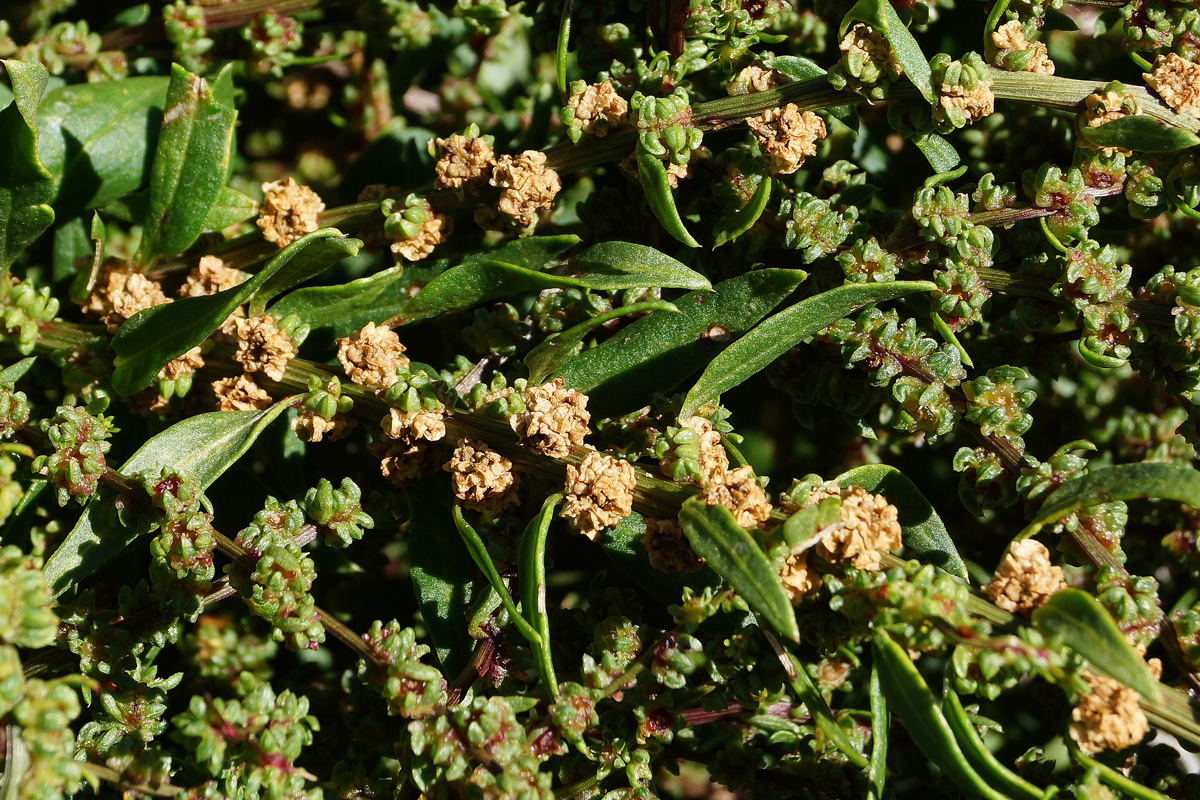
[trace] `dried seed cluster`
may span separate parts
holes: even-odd
[[[92,292],[82,306],[83,312],[99,315],[111,333],[115,333],[123,322],[142,310],[170,302],[157,282],[128,266],[114,263],[105,267]]]
[[[1055,66],[1049,55],[1045,44],[1041,42],[1029,42],[1025,35],[1022,23],[1017,20],[1011,20],[1000,27],[991,34],[992,41],[998,51],[998,56],[1017,51],[1031,51],[1030,61],[1024,71],[1047,75],[1054,75]]]
[[[239,270],[224,266],[223,260],[215,256],[207,255],[201,258],[198,265],[189,275],[178,291],[178,296],[186,298],[212,295],[238,285],[249,276]]]
[[[629,108],[627,101],[614,90],[610,80],[601,83],[588,85],[578,94],[573,93],[568,102],[568,107],[584,134],[603,138],[612,129],[626,122]]]
[[[282,248],[304,235],[315,231],[319,228],[318,215],[326,207],[320,197],[307,186],[298,185],[290,176],[286,181],[275,181],[262,184],[264,198],[256,223],[263,233],[264,238]]]
[[[1155,62],[1152,73],[1143,74],[1146,83],[1177,113],[1200,117],[1200,65],[1173,53],[1164,56],[1159,56]]]
[[[491,171],[496,162],[493,150],[487,140],[481,137],[469,137],[454,133],[449,139],[436,138],[434,142],[441,153],[435,168],[436,172],[435,186],[440,189],[449,189],[476,193],[488,185]]]
[[[546,154],[539,151],[527,150],[516,156],[505,155],[498,158],[489,183],[503,190],[498,203],[498,210],[511,218],[525,228],[533,223],[538,209],[551,209],[556,196],[561,189],[561,183],[557,173],[546,166]]]
[[[569,454],[571,446],[581,446],[589,430],[590,414],[587,410],[587,396],[576,391],[564,389],[564,381],[560,378],[546,384],[528,388],[521,395],[526,411],[511,418],[510,424],[520,438],[522,444],[553,458],[564,458]]]
[[[726,91],[731,96],[737,96],[768,91],[775,88],[779,85],[787,82],[783,75],[771,69],[765,69],[755,65],[751,65],[744,68],[730,81],[726,85]]]
[[[884,35],[862,22],[858,22],[853,25],[839,43],[839,49],[848,57],[858,55],[865,61],[881,65],[887,64],[897,75],[904,74],[889,43]]]
[[[897,509],[882,496],[866,492],[862,487],[850,486],[842,490],[839,522],[826,529],[821,540],[816,547],[818,554],[832,562],[848,561],[854,567],[875,572],[882,567],[882,554],[901,548],[902,540]]]
[[[788,556],[781,571],[780,576],[784,588],[791,602],[796,604],[805,597],[820,588],[822,581],[820,575],[810,569],[807,562],[808,552]]]
[[[771,507],[765,492],[756,480],[750,466],[730,470],[728,457],[720,441],[720,434],[714,430],[710,421],[701,417],[691,417],[680,421],[681,425],[692,429],[698,434],[699,464],[704,477],[702,482],[705,503],[710,506],[721,505],[729,509],[741,527],[752,528],[769,518]]]
[[[388,415],[381,422],[381,427],[386,437],[411,446],[419,441],[431,442],[438,441],[445,437],[446,431],[445,420],[447,412],[445,408],[431,409],[422,408],[414,412],[406,412],[396,408],[391,408]]]
[[[211,385],[217,399],[218,409],[222,411],[235,411],[258,410],[264,409],[271,405],[272,401],[271,396],[257,385],[251,376],[244,373],[235,377],[226,378],[214,381]]]
[[[379,389],[386,389],[395,383],[399,369],[408,365],[409,359],[403,355],[405,348],[392,328],[377,327],[374,322],[369,322],[362,329],[348,337],[337,339],[338,348],[337,357],[345,373],[354,384]]]
[[[992,82],[987,80],[977,82],[974,88],[969,89],[961,84],[952,84],[942,83],[939,89],[939,105],[934,110],[935,119],[944,120],[948,118],[946,112],[954,108],[961,109],[966,124],[970,124],[991,114],[995,109],[995,98],[990,88]]]
[[[603,528],[617,524],[632,512],[633,489],[636,485],[636,471],[631,463],[591,450],[578,467],[567,465],[566,494],[560,515],[569,520],[570,524],[594,542]]]
[[[1093,754],[1105,749],[1118,751],[1140,742],[1148,731],[1148,720],[1139,705],[1137,692],[1110,678],[1092,673],[1084,673],[1084,679],[1092,690],[1089,694],[1082,696],[1072,712],[1072,722],[1069,728],[1070,736],[1085,753]]]
[[[646,531],[641,541],[648,555],[652,568],[667,573],[693,573],[700,570],[705,562],[692,548],[677,520],[665,520],[643,519]]]
[[[484,445],[467,438],[459,439],[450,461],[442,468],[451,473],[453,490],[457,498],[468,508],[477,510],[489,515],[496,515],[506,507],[518,503],[519,476],[513,470],[512,462]]]
[[[983,589],[997,606],[1012,613],[1028,614],[1041,605],[1054,593],[1066,587],[1063,570],[1051,564],[1048,549],[1041,543],[1032,539],[1025,539],[1011,543],[993,578]]]
[[[288,363],[299,353],[291,338],[280,330],[274,317],[269,314],[261,314],[251,318],[234,318],[237,347],[233,357],[247,373],[262,372],[273,380],[281,380]]]
[[[755,136],[769,169],[776,174],[792,174],[801,166],[805,158],[816,154],[816,141],[826,136],[826,126],[819,116],[810,111],[801,112],[793,102],[781,108],[770,108],[761,115],[746,119],[747,124]]]

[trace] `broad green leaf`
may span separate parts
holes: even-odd
[[[1090,127],[1080,124],[1078,129],[1083,138],[1098,147],[1113,147],[1142,152],[1177,152],[1200,144],[1200,138],[1193,132],[1143,114],[1124,116],[1096,127]]]
[[[119,471],[130,477],[160,469],[168,469],[185,474],[201,489],[207,488],[243,455],[267,426],[286,410],[287,404],[281,402],[261,411],[237,411],[204,413],[185,419],[151,438],[122,465]],[[94,572],[131,543],[139,530],[105,523],[115,498],[106,491],[90,502],[74,528],[46,563],[44,571],[55,596]]]
[[[861,768],[869,767],[869,761],[854,746],[833,715],[832,711],[806,671],[803,663],[789,652],[788,657],[791,661],[795,675],[790,682],[792,687],[804,704],[819,729],[850,762]]]
[[[680,602],[684,587],[691,587],[698,592],[705,587],[717,587],[721,578],[707,566],[694,573],[664,573],[654,568],[642,543],[646,530],[643,516],[635,511],[612,527],[604,529],[598,541],[608,557],[624,575],[641,587],[665,606]]]
[[[758,186],[746,205],[733,214],[718,221],[715,230],[714,249],[736,239],[751,229],[762,214],[770,198],[773,182],[769,175],[762,175]]]
[[[679,214],[663,162],[638,144],[635,151],[638,173],[648,205],[666,232],[683,244],[690,247],[700,247],[700,243],[688,231]]]
[[[886,37],[905,75],[931,105],[937,102],[937,95],[932,83],[931,69],[917,42],[888,0],[859,0],[843,18],[839,31],[839,37],[843,36],[854,22],[864,22]]]
[[[94,245],[89,236],[89,229],[84,217],[78,217],[56,226],[53,233],[52,270],[55,281],[67,281],[78,274],[77,262],[83,263],[90,262],[94,253]]]
[[[396,266],[343,285],[305,287],[289,293],[270,307],[271,313],[281,318],[296,313],[314,330],[329,326],[334,336],[343,337],[361,329],[368,321],[380,322],[395,315],[409,300],[409,271],[406,267]]]
[[[1074,759],[1086,769],[1095,769],[1103,783],[1118,790],[1136,800],[1172,800],[1168,796],[1158,792],[1128,777],[1120,771],[1089,757],[1077,748],[1072,748],[1071,753]]]
[[[914,292],[934,290],[934,284],[923,281],[897,281],[893,282],[845,285],[806,299],[769,318],[725,349],[713,359],[699,380],[688,393],[682,406],[681,417],[691,416],[702,406],[717,399],[724,392],[738,385],[764,368],[785,352],[851,313],[866,306]]]
[[[970,581],[967,569],[948,531],[933,507],[913,482],[899,470],[889,465],[877,464],[860,466],[845,472],[836,479],[839,485],[845,487],[856,485],[869,492],[884,495],[892,505],[896,506],[904,544],[922,559],[965,581]]]
[[[591,248],[552,272],[544,272],[490,259],[467,261],[442,273],[429,282],[403,310],[402,317],[405,322],[427,318],[447,311],[470,307],[482,302],[525,292],[558,287],[571,287],[596,290],[617,290],[651,286],[675,288],[701,288],[709,285],[706,279],[675,261],[649,248],[621,243],[609,243]]]
[[[873,661],[878,672],[882,691],[890,710],[900,718],[913,741],[927,758],[939,767],[942,773],[960,788],[972,795],[989,800],[1008,800],[1007,796],[992,788],[972,767],[961,750],[930,689],[902,646],[883,631],[876,631],[872,638]]]
[[[991,784],[1012,797],[1027,800],[1042,800],[1042,790],[1009,769],[992,754],[968,717],[956,693],[952,690],[946,689],[942,708],[945,716],[964,754],[981,776]]]
[[[567,386],[589,395],[589,406],[596,414],[611,416],[635,410],[648,404],[654,392],[666,393],[717,355],[720,341],[739,336],[760,320],[793,291],[808,276],[801,270],[761,269],[718,283],[712,290],[691,292],[673,301],[680,310],[679,314],[654,314],[639,320],[599,345],[586,350],[566,365],[561,374]]]
[[[173,64],[157,146],[151,170],[150,188],[141,242],[134,261],[144,266],[160,255],[180,253],[190,247],[205,228],[205,222],[226,181],[237,110],[216,100],[213,90],[205,79]],[[227,65],[215,78],[214,83],[232,80],[232,65]]]
[[[699,497],[692,497],[683,503],[679,515],[679,521],[692,547],[747,603],[781,635],[794,642],[799,642],[799,630],[792,606],[778,574],[765,554],[748,532],[738,525],[732,513],[722,505],[708,506]]]
[[[480,585],[477,569],[459,536],[449,513],[453,499],[447,482],[438,476],[410,482],[404,490],[410,509],[408,552],[413,587],[421,614],[445,673],[453,676],[466,665],[475,643],[469,634],[465,621],[473,602],[486,591],[486,585]]]
[[[540,511],[530,522],[523,533],[518,549],[518,558],[521,604],[521,613],[537,634],[538,641],[535,646],[541,670],[551,694],[557,697],[559,692],[551,654],[551,642],[546,594],[547,589],[546,553],[549,529],[554,519],[557,506],[562,498],[562,494],[553,494],[545,500]]]
[[[1088,660],[1095,669],[1136,690],[1153,703],[1160,699],[1159,686],[1142,657],[1134,650],[1105,608],[1087,592],[1075,589],[1064,589],[1054,594],[1041,606],[1034,611],[1032,618],[1033,626],[1044,635],[1064,644]]]
[[[55,189],[51,175],[38,156],[38,106],[47,85],[48,73],[42,65],[4,59],[3,64],[14,93],[14,102],[0,110],[0,275],[5,274],[16,256],[53,223],[56,214],[49,204]]]
[[[115,354],[113,386],[121,394],[131,394],[149,385],[166,363],[203,341],[240,305],[256,293],[269,279],[287,268],[289,273],[312,274],[341,260],[358,252],[362,242],[344,236],[334,228],[320,229],[293,242],[271,259],[257,275],[239,285],[213,295],[188,298],[144,310],[125,322],[111,343]]]
[[[529,384],[542,384],[582,349],[583,341],[591,331],[611,320],[634,314],[643,314],[655,311],[668,311],[678,314],[679,310],[674,304],[659,300],[622,306],[594,316],[565,331],[549,336],[527,354],[524,361],[529,372]]]
[[[1155,463],[1137,463],[1096,469],[1081,477],[1067,481],[1047,497],[1031,522],[1020,534],[1020,538],[1026,538],[1035,534],[1046,524],[1060,519],[1082,508],[1112,501],[1151,498],[1171,500],[1200,508],[1200,472],[1185,466]]]
[[[252,198],[228,186],[222,186],[219,190],[217,195],[204,220],[203,231],[220,231],[228,227],[256,216],[259,210],[258,203]]]
[[[867,800],[883,800],[887,777],[887,757],[890,729],[890,714],[886,698],[883,693],[877,664],[872,664],[869,687],[870,706],[872,721],[872,749],[868,774],[868,789]]]
[[[960,157],[957,151],[950,142],[937,133],[927,132],[914,137],[913,142],[921,151],[936,173],[943,173],[953,169],[960,163]]]
[[[168,78],[155,76],[133,78],[94,84],[73,84],[48,91],[39,107],[39,154],[59,188],[52,204],[59,216],[66,218],[78,216],[88,209],[100,207],[139,189],[146,184],[150,173],[150,160],[156,143]]]

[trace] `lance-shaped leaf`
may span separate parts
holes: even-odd
[[[732,344],[713,359],[695,386],[689,391],[682,408],[681,417],[691,416],[700,407],[715,400],[724,392],[738,385],[764,368],[792,347],[808,339],[849,314],[868,305],[902,296],[913,292],[934,290],[934,284],[922,281],[897,281],[893,282],[845,285],[804,300],[769,318]]]
[[[662,300],[631,304],[615,308],[590,318],[565,331],[549,336],[526,355],[524,362],[529,372],[529,384],[542,384],[581,350],[583,341],[591,331],[611,320],[634,314],[644,314],[655,311],[667,311],[679,314],[679,310],[674,304]]]
[[[921,558],[965,581],[969,581],[967,569],[955,546],[952,538],[934,508],[911,480],[899,470],[889,465],[875,464],[861,466],[845,472],[836,479],[840,487],[859,486],[868,492],[882,494],[892,505],[896,506],[904,544]]]
[[[120,471],[128,477],[164,468],[187,475],[200,489],[205,489],[239,459],[268,425],[286,409],[287,403],[281,402],[261,411],[237,411],[204,413],[184,420],[151,438],[123,464]],[[44,571],[53,593],[57,596],[75,583],[91,574],[130,544],[139,533],[139,529],[106,522],[111,515],[113,498],[109,492],[105,491],[90,502],[74,528],[45,564]]]
[[[865,22],[887,39],[904,73],[928,102],[932,104],[937,103],[937,95],[932,84],[932,71],[917,42],[888,0],[859,0],[843,18],[839,31],[839,37],[843,36],[854,22]]]
[[[942,173],[954,169],[960,162],[960,157],[957,151],[949,141],[937,133],[927,132],[914,137],[913,141],[921,151],[936,173]]]
[[[1083,138],[1098,147],[1113,147],[1142,152],[1177,152],[1200,144],[1200,138],[1193,132],[1143,114],[1124,116],[1096,127],[1091,127],[1081,124],[1078,129]]]
[[[53,179],[38,155],[38,106],[46,87],[49,75],[42,65],[4,59],[3,64],[11,84],[14,98],[12,103],[0,110],[0,275],[4,274],[18,254],[52,224],[56,215],[49,204],[54,192]]]
[[[792,606],[778,574],[765,554],[748,532],[738,525],[732,513],[722,505],[707,506],[700,497],[692,497],[682,504],[678,519],[691,546],[747,603],[781,635],[794,642],[799,641],[799,630]]]
[[[887,779],[887,758],[890,730],[890,713],[879,676],[878,665],[872,664],[869,687],[870,706],[872,721],[872,747],[868,777],[868,787],[867,800],[883,800]]]
[[[227,178],[236,111],[233,106],[221,103],[205,79],[173,64],[157,146],[152,166],[150,188],[141,242],[134,261],[144,266],[159,255],[180,253],[189,247],[205,228],[205,222]],[[232,65],[227,65],[215,78],[215,83],[232,82]]]
[[[312,274],[358,252],[362,241],[343,236],[337,229],[328,228],[316,231],[292,243],[270,260],[258,274],[239,285],[213,295],[189,298],[144,310],[125,322],[111,343],[115,353],[113,386],[121,394],[130,394],[148,386],[164,365],[206,339],[237,307],[248,299],[273,276],[285,269],[301,273]]]
[[[801,661],[790,653],[786,656],[791,660],[794,676],[790,680],[793,690],[803,702],[822,734],[830,740],[852,763],[861,768],[869,767],[868,759],[858,751],[838,723],[824,697],[813,682]]]
[[[557,699],[559,692],[552,659],[548,609],[546,600],[547,590],[546,552],[550,525],[554,519],[556,507],[562,498],[562,494],[554,494],[547,498],[538,514],[530,522],[523,533],[518,549],[521,613],[529,624],[536,631],[538,641],[534,643],[536,654],[544,680],[551,694]]]
[[[256,216],[259,209],[258,203],[252,198],[238,191],[227,186],[222,186],[219,190],[217,195],[204,220],[203,231],[220,231],[225,228]]]
[[[636,148],[636,160],[639,177],[648,203],[655,216],[670,235],[685,245],[700,248],[700,244],[689,232],[680,217],[668,179],[666,169],[661,160],[650,153],[639,143]]]
[[[646,405],[654,392],[668,392],[716,355],[721,342],[742,334],[766,315],[807,277],[803,270],[761,269],[719,283],[710,291],[693,291],[673,301],[680,310],[679,314],[654,314],[637,321],[598,346],[584,351],[564,367],[561,374],[567,386],[589,395],[592,412],[607,416],[630,412]]]
[[[291,314],[299,315],[312,330],[329,327],[334,337],[344,337],[362,328],[370,321],[378,322],[390,318],[400,311],[409,300],[410,270],[404,267],[396,266],[342,285],[305,287],[289,293],[270,307],[273,314],[281,318]]]
[[[985,780],[1002,790],[1012,798],[1023,800],[1042,800],[1043,791],[1009,769],[992,754],[972,723],[955,692],[947,689],[942,707],[944,715],[966,757]]]
[[[773,183],[769,175],[762,175],[758,186],[749,200],[743,207],[733,214],[718,221],[715,230],[714,249],[736,239],[752,228],[764,211],[771,194]]]
[[[1046,636],[1064,644],[1088,660],[1095,669],[1136,690],[1150,701],[1157,702],[1160,697],[1159,685],[1150,672],[1145,660],[1135,651],[1105,608],[1088,593],[1074,589],[1065,589],[1056,593],[1034,612],[1032,619],[1034,627]]]

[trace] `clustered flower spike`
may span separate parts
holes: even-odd
[[[1062,568],[1051,564],[1048,549],[1041,543],[1032,539],[1025,539],[1011,543],[993,578],[983,589],[998,607],[1013,613],[1028,614],[1041,605],[1052,595],[1066,586]]]
[[[991,34],[991,41],[996,51],[993,63],[1004,69],[1014,71],[1026,71],[1038,74],[1053,75],[1056,67],[1048,54],[1046,45],[1041,42],[1028,42],[1025,26],[1018,20],[1012,20],[1002,25]]]
[[[555,198],[562,187],[558,174],[546,166],[546,154],[540,151],[526,150],[517,156],[505,155],[500,157],[494,167],[489,184],[502,190],[497,209],[524,228],[534,224],[536,212],[540,209],[548,209],[553,206]]]
[[[601,530],[616,524],[632,512],[633,490],[636,486],[636,471],[631,463],[591,450],[578,466],[567,464],[566,492],[561,516],[569,520],[570,524],[593,541],[597,539]]]
[[[521,502],[517,493],[520,483],[518,474],[514,472],[512,462],[484,445],[471,439],[463,438],[458,441],[450,461],[442,467],[451,474],[454,494],[466,508],[477,510],[493,517],[506,507]]]
[[[237,346],[233,359],[239,363],[247,373],[262,372],[273,380],[281,380],[288,364],[298,353],[298,349],[288,335],[281,330],[275,317],[269,314],[261,314],[255,317],[235,319]]]
[[[183,285],[178,289],[178,296],[185,298],[212,295],[241,284],[248,276],[239,270],[224,266],[222,259],[211,255],[204,255],[200,260],[196,268],[190,272]]]
[[[869,493],[858,485],[843,488],[835,487],[831,491],[838,491],[840,496],[839,521],[823,530],[821,539],[815,549],[818,554],[832,562],[848,561],[855,568],[876,572],[882,567],[882,554],[901,548],[902,541],[897,509],[882,496]],[[816,496],[810,496],[810,502],[822,495],[819,491]]]
[[[613,88],[611,80],[589,85],[584,81],[573,81],[570,86],[570,96],[561,116],[564,124],[568,126],[568,133],[573,142],[578,143],[586,136],[603,137],[612,129],[627,122],[629,108],[628,103]]]
[[[362,329],[348,337],[337,339],[338,349],[337,357],[347,375],[353,383],[371,388],[384,389],[391,387],[397,381],[397,371],[409,365],[409,359],[403,355],[406,349],[395,332],[389,327],[377,327],[374,322],[368,322]]]
[[[466,135],[454,134],[448,139],[438,138],[430,141],[430,152],[442,152],[436,164],[435,188],[476,193],[487,187],[496,160],[492,147],[494,139],[490,136],[480,137],[477,126],[472,126],[466,131]]]
[[[726,85],[726,91],[731,96],[738,96],[769,91],[782,84],[786,84],[788,80],[782,73],[755,65],[751,65],[744,68],[730,81]]]
[[[1072,712],[1072,722],[1069,728],[1070,735],[1084,753],[1094,754],[1106,749],[1120,751],[1141,741],[1148,729],[1148,720],[1139,705],[1139,696],[1136,691],[1111,678],[1093,673],[1085,673],[1083,677],[1091,690],[1090,694],[1082,695]]]
[[[782,108],[772,108],[755,117],[747,118],[746,123],[755,136],[769,169],[776,174],[791,174],[797,171],[806,157],[816,155],[816,141],[825,137],[827,128],[821,118],[811,111],[800,111],[796,104],[789,103]]]
[[[244,373],[237,376],[222,379],[212,382],[211,387],[217,399],[217,406],[219,411],[232,411],[263,410],[272,404],[271,395],[256,384],[252,376]]]
[[[425,198],[416,194],[409,194],[401,203],[394,198],[387,198],[382,201],[380,209],[385,218],[383,225],[384,235],[389,239],[391,252],[410,262],[417,262],[431,254],[434,248],[445,240],[451,229],[450,221],[443,215],[436,213]]]
[[[805,597],[816,591],[822,584],[821,576],[808,567],[808,551],[796,554],[789,554],[786,558],[780,574],[781,581],[790,601],[794,604],[798,603]]]
[[[838,45],[844,55],[828,72],[829,83],[836,89],[848,88],[873,100],[881,100],[887,97],[890,84],[903,74],[903,70],[886,37],[880,32],[861,22],[857,22],[845,33]]]
[[[256,223],[263,233],[264,238],[282,248],[304,235],[314,232],[319,228],[318,215],[326,207],[320,197],[309,187],[299,185],[290,177],[285,181],[275,181],[262,184],[264,198]]]
[[[553,458],[563,458],[569,455],[571,447],[582,446],[585,436],[589,433],[588,426],[590,415],[587,409],[587,396],[573,390],[564,389],[563,378],[559,378],[541,386],[529,387],[520,394],[525,409],[511,418],[511,426],[520,438],[522,444]]]
[[[938,104],[933,107],[933,118],[939,131],[943,133],[966,126],[991,114],[995,107],[995,98],[990,88],[992,84],[987,67],[978,54],[971,52],[961,60],[953,60],[945,54],[939,53],[929,61],[938,95]]]
[[[94,289],[83,305],[84,313],[100,315],[110,332],[116,332],[123,322],[142,310],[170,302],[157,282],[128,266],[117,264],[109,264],[103,269]]]

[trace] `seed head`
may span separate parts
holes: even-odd
[[[1052,594],[1066,587],[1062,568],[1051,564],[1048,549],[1037,540],[1025,539],[1011,543],[992,581],[983,588],[997,606],[1012,613],[1027,614],[1044,603]]]
[[[278,181],[261,184],[264,198],[256,224],[263,232],[264,238],[282,248],[304,235],[315,231],[319,228],[318,215],[326,207],[320,197],[310,187],[298,185],[290,176],[286,181]]]
[[[591,450],[578,467],[567,465],[566,495],[560,515],[570,521],[571,525],[594,542],[602,529],[617,524],[632,512],[633,489],[636,485],[636,472],[631,463]]]

